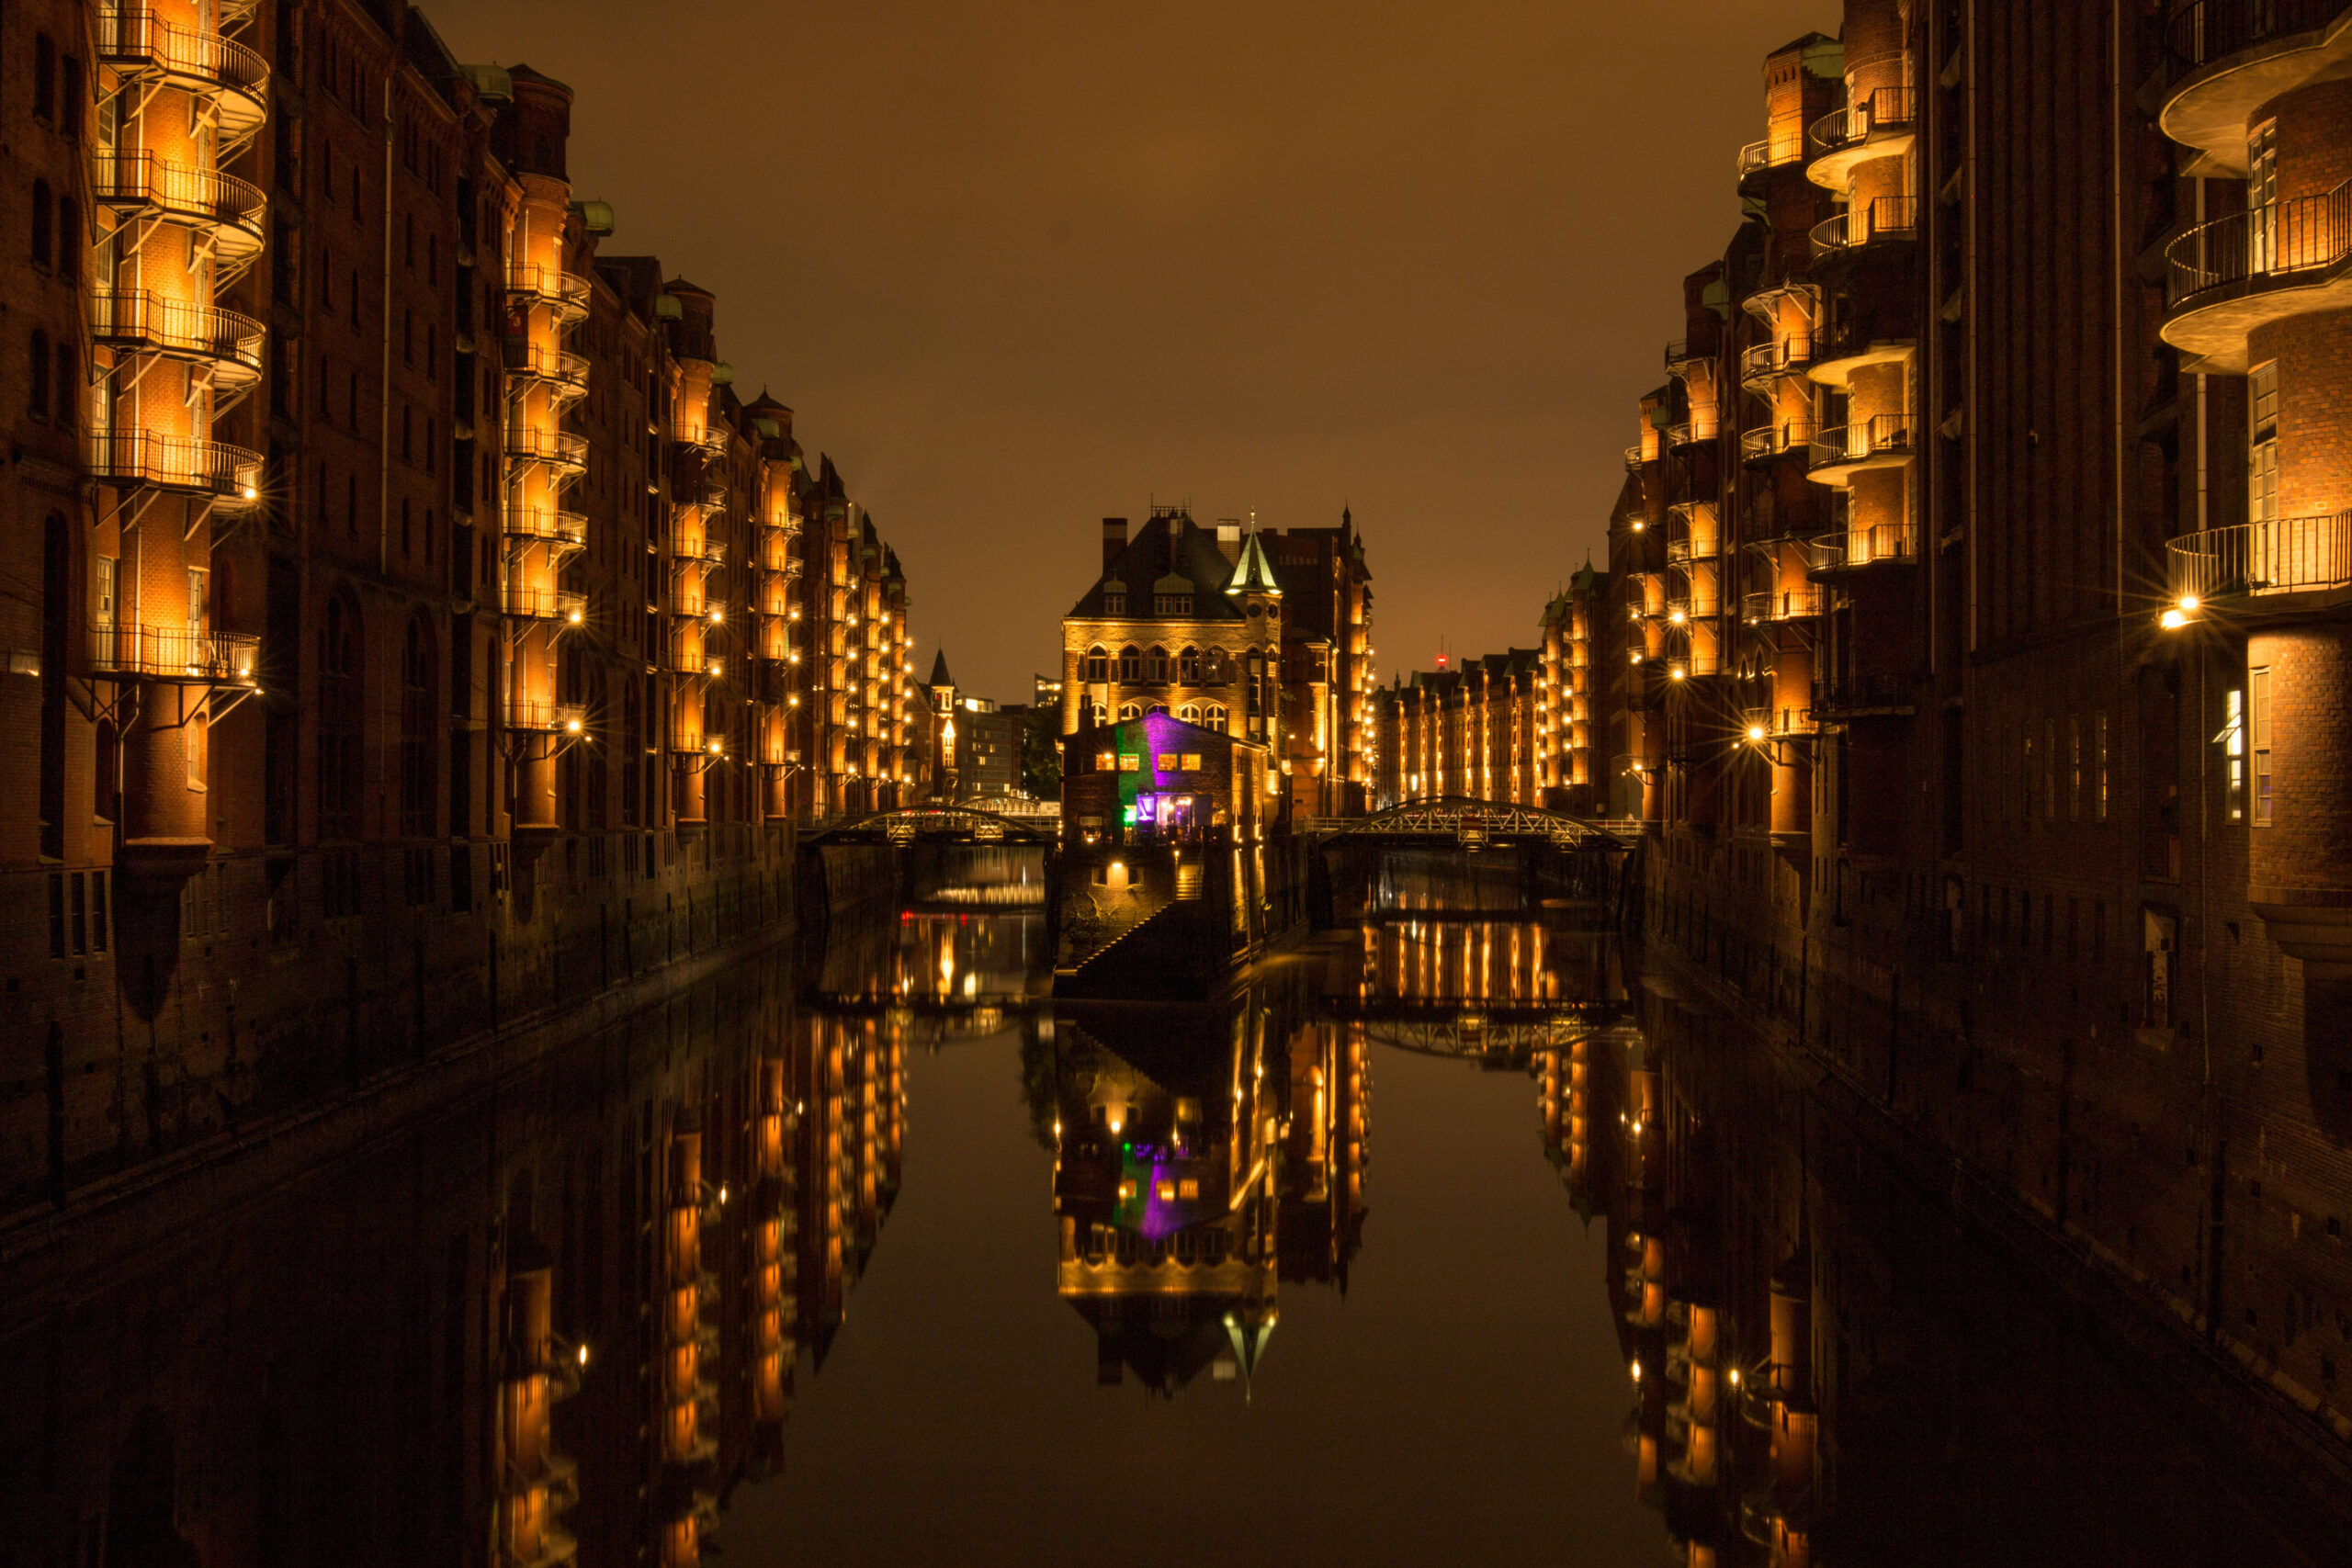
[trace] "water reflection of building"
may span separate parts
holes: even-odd
[[[746,972],[673,1008],[639,1015],[535,1074],[316,1171],[282,1196],[159,1248],[150,1273],[91,1290],[76,1305],[11,1301],[0,1324],[0,1359],[56,1375],[0,1381],[0,1535],[38,1561],[81,1564],[369,1560],[482,1565],[692,1563],[707,1560],[722,1499],[735,1481],[775,1469],[800,1349],[828,1345],[898,1190],[903,1094],[901,1026],[887,1019],[794,1016],[778,977]],[[368,1551],[351,1550],[357,1520],[374,1520]]]
[[[1362,1232],[1367,1135],[1365,1050],[1361,1025],[1294,1020],[1294,1010],[1272,995],[1246,993],[1229,1006],[1187,1010],[1068,1006],[1051,1035],[1059,1292],[1096,1329],[1099,1382],[1116,1385],[1132,1371],[1148,1391],[1169,1396],[1209,1368],[1214,1381],[1251,1381],[1276,1323],[1282,1281],[1344,1282]]]

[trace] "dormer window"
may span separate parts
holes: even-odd
[[[1160,593],[1155,595],[1154,612],[1157,616],[1188,618],[1193,615],[1193,599],[1190,593]]]
[[[1102,598],[1105,615],[1121,616],[1126,613],[1125,588],[1124,583],[1109,582],[1104,585]]]

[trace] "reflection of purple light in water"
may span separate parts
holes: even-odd
[[[1170,1168],[1156,1159],[1151,1165],[1148,1181],[1143,1191],[1145,1205],[1140,1232],[1147,1240],[1159,1241],[1182,1228],[1183,1219],[1173,1201],[1163,1203],[1159,1195],[1161,1173]]]

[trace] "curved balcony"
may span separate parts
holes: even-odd
[[[1905,525],[1882,525],[1817,536],[1808,542],[1810,576],[1821,577],[1885,566],[1909,566],[1917,561],[1916,532]]]
[[[1803,163],[1804,154],[1803,137],[1785,135],[1748,143],[1738,150],[1736,160],[1737,180],[1743,195],[1756,194],[1771,170]]]
[[[569,478],[583,473],[587,465],[587,442],[584,436],[568,432],[511,422],[506,428],[503,451],[510,461],[545,464]]]
[[[567,402],[587,395],[591,364],[586,355],[564,350],[546,347],[521,340],[510,340],[504,366],[510,379],[546,387],[558,400]]]
[[[1876,90],[1860,101],[1831,112],[1811,126],[1808,139],[1813,150],[1805,173],[1815,184],[1840,194],[1849,188],[1852,171],[1857,164],[1905,152],[1916,140],[1916,97],[1910,87],[1887,87]]]
[[[96,677],[186,684],[255,685],[257,678],[259,637],[250,634],[203,631],[184,626],[166,626],[118,622],[88,628],[90,672]]]
[[[2168,310],[2160,331],[2165,341],[2209,362],[2201,367],[2242,375],[2248,367],[2247,335],[2261,326],[2299,315],[2352,308],[2352,179],[2325,193],[2259,207],[2195,226],[2167,246]]]
[[[2167,543],[2170,588],[2176,601],[2211,602],[2235,597],[2259,597],[2326,592],[2352,587],[2352,510],[2333,513],[2244,525],[2188,535]]]
[[[1652,460],[1645,457],[1645,443],[1635,443],[1626,448],[1623,455],[1626,468],[1629,472],[1639,474],[1645,461]]]
[[[1739,439],[1742,461],[1752,463],[1763,463],[1784,457],[1793,457],[1803,463],[1810,460],[1815,426],[1812,421],[1785,421],[1744,432]]]
[[[688,678],[718,678],[724,673],[724,660],[722,657],[698,650],[686,650],[674,648],[662,660],[662,668],[670,673]],[[702,751],[707,749],[707,739],[690,745],[681,744],[673,749],[692,751]]]
[[[91,170],[92,201],[135,218],[152,218],[195,231],[212,242],[218,269],[232,274],[240,271],[260,253],[266,239],[267,201],[261,188],[234,176],[161,159],[147,152],[121,152],[94,158]],[[216,271],[215,284],[227,280]]]
[[[243,392],[258,382],[264,368],[266,330],[263,322],[237,312],[174,299],[150,290],[99,290],[90,296],[91,332],[95,342],[120,352],[154,354],[210,366],[217,390]]]
[[[673,538],[672,548],[673,558],[680,567],[699,567],[707,570],[722,564],[725,558],[725,546],[723,541],[714,539],[706,535],[699,538]]]
[[[2248,173],[2246,130],[2251,117],[2267,102],[2305,84],[2340,76],[2352,62],[2352,5],[2344,0],[2191,0],[2174,14],[2166,39],[2166,95],[2156,118],[2168,138],[2203,152],[2207,164],[2187,172],[2245,178]]]
[[[1917,238],[1918,198],[1908,197],[1876,197],[1864,205],[1838,214],[1815,226],[1809,233],[1814,255],[1817,262],[1851,257],[1878,247],[1908,243]]]
[[[1743,351],[1740,363],[1742,388],[1754,390],[1782,376],[1803,375],[1814,357],[1814,340],[1806,334],[1792,334],[1786,337],[1757,344]]]
[[[511,731],[537,733],[579,735],[585,732],[587,714],[585,705],[535,699],[519,699],[508,703],[503,716],[504,727]]]
[[[1825,613],[1826,592],[1819,585],[1810,583],[1799,588],[1756,591],[1743,596],[1743,621],[1749,626],[1768,625],[1816,617]]]
[[[1718,339],[1712,335],[1674,341],[1668,344],[1664,352],[1664,366],[1669,375],[1682,377],[1709,370],[1714,367],[1720,351]]]
[[[1721,423],[1719,414],[1715,410],[1693,407],[1690,416],[1669,425],[1664,433],[1666,445],[1673,450],[1704,446],[1715,442],[1720,435]]]
[[[1812,460],[1808,477],[1818,484],[1846,486],[1854,474],[1870,469],[1898,467],[1909,462],[1913,455],[1909,420],[1898,416],[1882,415],[1860,422],[1821,429],[1814,437]]]
[[[1814,358],[1806,373],[1815,383],[1835,387],[1848,387],[1855,371],[1875,365],[1902,362],[1916,352],[1916,340],[1909,337],[1873,337],[1859,327],[1849,326],[1817,337],[1814,344]]]
[[[262,55],[249,46],[213,33],[177,27],[147,9],[100,10],[94,17],[96,61],[122,75],[206,97],[211,104],[224,157],[253,137],[266,120],[270,71]]]
[[[503,525],[505,536],[511,539],[545,543],[555,547],[562,554],[584,547],[587,521],[585,513],[548,507],[511,507],[506,513]]]
[[[102,482],[128,487],[148,487],[243,506],[258,500],[264,460],[260,454],[237,446],[132,429],[93,432],[90,437],[88,462],[91,477]]]
[[[577,321],[587,315],[592,288],[588,277],[552,267],[525,265],[514,268],[509,277],[508,291],[526,307],[543,305],[551,309],[559,321]]]
[[[584,623],[586,602],[585,593],[542,588],[511,587],[506,595],[505,614],[517,618],[555,623],[560,626],[575,626]]]

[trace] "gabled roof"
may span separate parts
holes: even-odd
[[[934,662],[928,684],[933,688],[953,687],[955,683],[951,675],[942,649],[936,652]]]
[[[1152,620],[1155,596],[1178,592],[1177,582],[1192,594],[1192,610],[1183,620],[1242,620],[1242,609],[1221,592],[1232,569],[1217,545],[1214,530],[1202,527],[1180,512],[1155,515],[1143,525],[1102,578],[1091,585],[1069,612],[1069,619],[1104,619],[1103,589],[1114,582],[1125,589],[1125,608],[1113,619]]]

